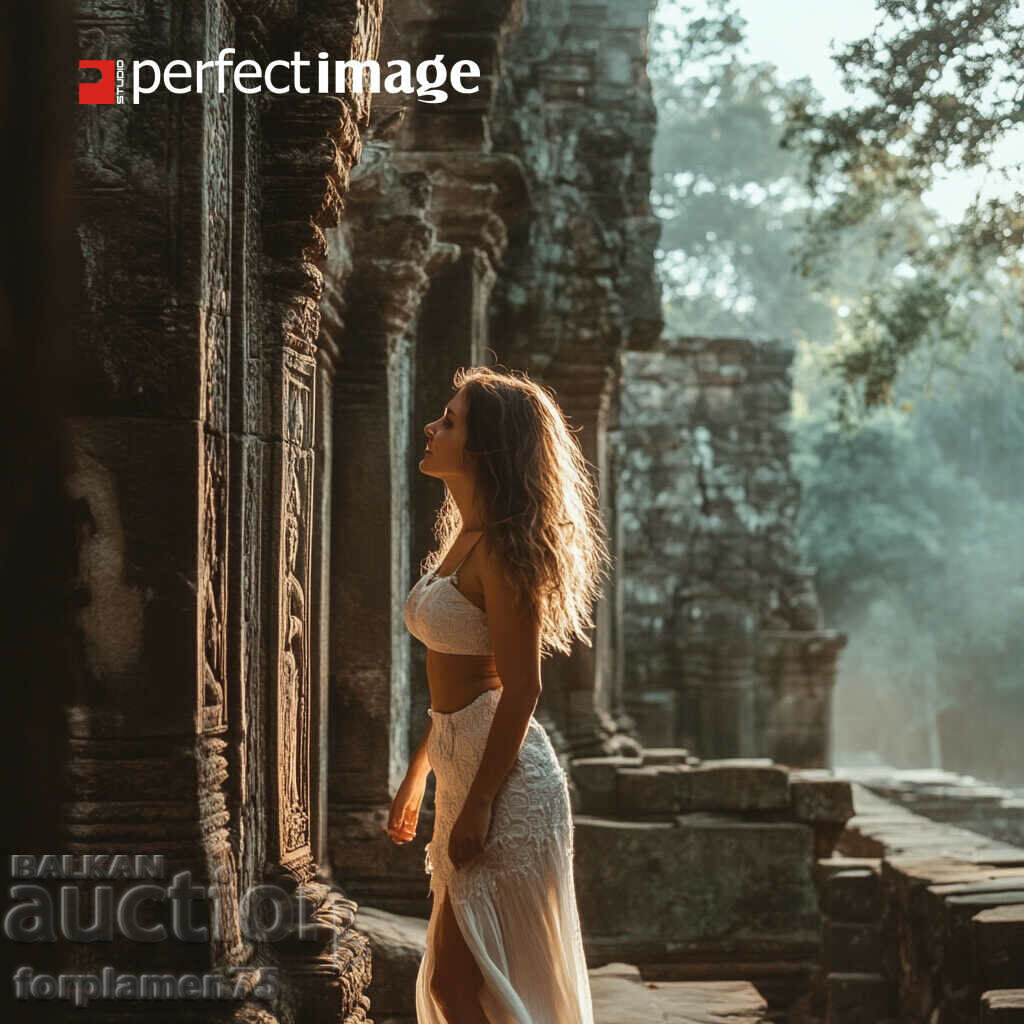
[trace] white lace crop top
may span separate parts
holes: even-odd
[[[456,587],[458,571],[478,542],[479,538],[449,576],[438,577],[435,570],[421,576],[408,595],[404,611],[405,622],[409,632],[431,650],[442,653],[474,655],[488,655],[493,653],[486,613],[471,602]]]

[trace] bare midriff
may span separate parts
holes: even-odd
[[[487,690],[500,689],[502,684],[496,668],[494,655],[471,655],[443,653],[427,649],[426,665],[431,709],[440,713],[449,713],[460,710],[465,707]]]

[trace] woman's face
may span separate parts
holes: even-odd
[[[468,475],[469,469],[464,460],[464,449],[467,435],[466,418],[468,411],[468,398],[463,387],[451,399],[440,417],[425,427],[426,450],[418,468],[425,474],[444,479]]]

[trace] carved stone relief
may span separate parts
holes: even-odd
[[[312,449],[312,434],[315,361],[286,349],[284,356],[283,399],[286,411],[282,466],[282,495],[279,563],[281,567],[280,581],[279,644],[276,711],[277,759],[277,842],[280,863],[304,880],[311,870],[311,832],[310,747],[312,698],[310,665],[311,523],[313,508],[314,457]]]

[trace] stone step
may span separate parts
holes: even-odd
[[[834,874],[840,871],[855,870],[870,870],[877,874],[881,872],[881,858],[843,856],[839,854],[833,854],[828,857],[817,859],[814,867],[815,881],[819,891],[823,892],[829,878]]]
[[[981,1011],[980,1024],[1024,1024],[1024,988],[1013,989],[991,990],[983,993],[981,1000]]]
[[[867,973],[831,973],[826,978],[827,1004],[825,1024],[877,1024],[894,1016],[895,992],[890,983],[881,974]]]
[[[986,910],[1006,906],[1021,907],[1024,903],[1024,891],[997,891],[950,895],[945,899],[939,955],[939,962],[951,985],[960,986],[971,981],[973,962],[973,917]]]
[[[838,851],[846,855],[893,858],[906,854],[921,859],[931,856],[976,863],[1013,865],[1021,863],[1024,855],[1020,849],[1009,844],[986,838],[975,832],[931,820],[886,800],[860,785],[854,784],[852,788],[855,814],[847,823],[839,841]]]
[[[589,971],[595,1024],[727,1024],[760,1024],[767,1021],[767,1005],[754,986],[744,981],[684,982],[644,981],[637,966],[623,963],[611,963]]]
[[[642,765],[689,764],[690,753],[687,749],[675,747],[661,748],[651,748],[645,747],[641,753]]]

